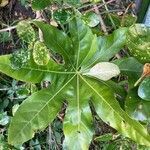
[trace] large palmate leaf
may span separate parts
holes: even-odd
[[[98,64],[101,60],[106,61],[110,58],[117,52],[118,52],[123,45],[125,36],[125,29],[120,29],[113,33],[110,37],[115,35],[115,39],[121,38],[124,39],[116,44],[110,41],[111,38],[104,37],[105,42],[101,42],[101,48],[98,48],[98,42],[97,37],[91,31],[79,18],[74,18],[70,24],[70,32],[69,36],[55,28],[49,25],[35,21],[33,23],[42,30],[45,44],[50,50],[51,52],[61,54],[64,60],[64,63],[60,65],[50,59],[48,64],[44,66],[39,66],[32,60],[25,66],[17,70],[11,68],[11,64],[9,60],[9,56],[0,56],[0,71],[12,77],[22,81],[38,83],[43,80],[47,80],[51,81],[51,85],[46,89],[44,89],[32,95],[23,102],[15,114],[10,125],[8,135],[9,135],[8,142],[13,145],[20,144],[32,138],[37,130],[42,130],[50,123],[51,123],[59,111],[63,101],[66,100],[68,104],[63,124],[65,138],[63,146],[66,149],[77,150],[75,149],[87,150],[94,134],[92,116],[90,108],[89,101],[93,104],[100,118],[126,136],[131,138],[140,144],[150,145],[150,137],[148,134],[146,129],[138,122],[132,119],[123,111],[115,98],[115,92],[123,91],[120,87],[117,91],[117,85],[112,91],[113,82],[106,82],[88,77],[85,73],[97,62]],[[105,50],[105,44],[106,44],[109,43]],[[106,56],[104,53],[106,50]],[[102,56],[105,56],[102,60]]]
[[[86,68],[88,68],[97,63],[101,61],[109,61],[110,57],[111,58],[122,49],[126,41],[126,36],[127,28],[122,28],[115,30],[112,34],[105,36],[101,36],[97,38],[98,48],[98,49],[94,55],[94,56],[89,59],[86,65]]]
[[[42,32],[43,32],[43,36],[45,44],[51,51],[53,53],[58,53],[62,55],[65,62],[65,64],[72,64],[72,60],[71,56],[73,55],[73,49],[71,41],[67,35],[63,32],[52,26],[50,26],[47,24],[40,22],[42,23],[38,22],[34,22],[34,24],[40,28],[41,28]]]

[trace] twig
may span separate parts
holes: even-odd
[[[41,22],[42,18],[41,13],[40,11],[36,11],[36,19],[40,20]],[[39,38],[42,43],[43,41],[43,34],[40,28],[39,31]]]
[[[116,29],[116,26],[110,14],[108,13],[108,16],[111,22],[114,29]],[[106,11],[109,12],[109,10],[105,1],[106,0],[102,0],[103,3],[105,7]]]
[[[121,22],[121,27],[124,23],[124,20],[125,16],[127,13],[129,9],[133,4],[133,2],[129,4],[126,9],[123,15]]]
[[[103,31],[106,35],[108,34],[106,26],[103,20],[98,8],[96,4],[94,4],[95,13],[98,15],[100,22],[101,27]]]
[[[115,12],[124,12],[126,10],[120,9],[115,9],[113,10],[112,10],[100,12],[101,15],[104,14]]]
[[[100,8],[106,4],[108,4],[114,2],[116,0],[110,0],[104,4],[98,5],[96,6],[99,8]],[[89,12],[94,10],[94,8],[93,8],[86,10],[85,13]]]
[[[49,149],[51,149],[52,139],[52,132],[51,125],[49,123],[48,130],[48,143]]]
[[[0,30],[0,33],[8,31],[10,32],[12,30],[16,28],[16,26],[12,26],[12,27],[5,28]]]

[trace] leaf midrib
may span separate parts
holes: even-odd
[[[77,73],[72,71],[72,72],[65,71],[67,72],[61,71],[49,70],[45,70],[36,68],[26,67],[22,67],[19,71],[22,69],[30,70],[33,71],[37,71],[50,73],[61,74],[67,74],[67,75],[71,74],[75,74]],[[0,65],[2,65],[8,67],[8,65],[4,63],[0,63]],[[15,72],[15,69],[11,69],[14,70]],[[10,66],[9,65],[9,67],[10,67]],[[18,71],[18,70],[17,69],[17,71]]]
[[[80,74],[80,78],[93,90],[102,100],[103,98],[103,102],[104,100],[106,104],[107,102],[107,106],[108,104],[114,111],[115,112],[116,112],[116,114],[122,118],[122,121],[123,120],[125,119],[123,118],[122,117],[122,116],[118,114],[118,112],[115,111],[113,107],[106,101],[105,100],[94,88],[91,84],[90,86],[90,82],[89,84],[88,81],[86,81]],[[149,142],[150,142],[149,138],[147,136],[146,137],[144,133],[144,136],[143,135],[143,133],[140,132],[140,135],[141,133],[142,137],[145,137],[145,139]],[[128,124],[129,124],[133,127],[135,131],[137,131],[139,133],[139,129],[138,131],[136,130],[138,129],[134,128],[134,126],[131,125],[129,121]],[[140,123],[139,125],[143,128],[143,127]],[[126,114],[129,118],[130,118],[130,117]]]
[[[90,67],[101,58],[103,57],[103,55],[107,52],[105,51],[104,50],[104,49],[101,49],[98,54],[99,56],[101,56],[96,59],[94,60],[96,61],[94,61],[89,65],[85,68],[85,70],[89,68]],[[122,41],[118,38],[120,40],[116,40],[107,50],[108,54],[107,55],[111,53],[113,51],[110,51],[111,48],[114,47],[114,44],[115,46],[118,41]],[[103,50],[103,52],[101,51]]]
[[[61,91],[62,90],[66,87],[64,86],[67,86],[73,79],[76,75],[76,74],[72,77],[71,78],[65,85],[60,88],[61,89],[57,91],[46,103],[45,105],[44,103],[44,105],[36,114],[25,126],[21,129],[19,133],[23,131],[35,118],[48,104],[48,103],[56,97]],[[14,142],[16,138],[16,137],[20,136],[18,135],[20,134],[16,134],[15,138],[14,136]]]

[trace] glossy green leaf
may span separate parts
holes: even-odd
[[[43,42],[38,41],[34,43],[33,52],[33,58],[35,63],[39,65],[47,65],[49,61],[50,57],[50,56],[49,52],[47,48]]]
[[[127,28],[122,28],[115,30],[113,33],[107,36],[102,36],[98,37],[97,41],[98,43],[98,49],[93,57],[91,57],[88,61],[86,65],[87,67],[85,68],[88,68],[101,61],[109,61],[109,59],[113,57],[116,53],[118,53],[125,44],[126,40],[126,36]]]
[[[74,18],[70,23],[70,33],[72,38],[74,50],[74,63],[76,63],[76,68],[80,68],[82,65],[82,68],[86,68],[85,67],[89,61],[89,60],[95,53],[98,48],[97,45],[97,39],[96,35],[93,35],[93,34],[89,27],[84,24],[83,21],[78,19],[79,18]]]
[[[117,64],[120,70],[122,75],[126,75],[128,77],[129,87],[130,88],[132,88],[137,80],[139,79],[142,73],[143,65],[136,60],[135,58],[131,57],[127,58],[124,58],[113,61],[114,64],[115,62],[116,66]]]
[[[4,113],[0,113],[0,125],[4,126],[8,124],[10,119],[8,115],[7,116],[7,112],[2,112]]]
[[[32,0],[32,8],[36,10],[40,10],[45,8],[46,7],[50,5],[50,3],[54,0]]]
[[[148,101],[146,101],[140,98],[137,93],[137,89],[135,88],[131,90],[128,95],[126,99],[126,111],[132,118],[140,121],[144,121],[145,123],[145,121],[149,122],[150,116],[150,102]]]
[[[17,112],[16,111],[15,116],[12,121],[9,128],[9,134],[8,139],[9,143],[13,145],[17,145],[21,144],[26,141],[34,137],[34,133],[38,130],[40,129],[41,130],[47,127],[49,123],[53,121],[61,107],[62,103],[61,102],[61,95],[58,94],[60,93],[59,91],[61,88],[55,93],[50,92],[50,90],[43,90],[36,93],[35,93],[27,99],[22,104],[19,108]],[[57,99],[60,101],[55,101]]]
[[[97,26],[100,22],[99,18],[97,14],[92,12],[87,12],[89,13],[84,14],[83,18],[85,22],[86,22],[88,26],[93,27]]]
[[[64,120],[64,129],[65,139],[63,145],[64,149],[70,149],[74,150],[79,149],[84,150],[88,150],[94,133],[93,128],[93,124],[89,101],[93,104],[100,118],[111,126],[116,129],[124,135],[131,138],[140,144],[150,145],[150,137],[148,134],[146,129],[138,122],[130,118],[121,108],[118,102],[114,97],[115,93],[121,91],[121,89],[118,90],[116,85],[114,91],[112,87],[114,84],[108,82],[100,81],[97,79],[93,79],[84,74],[87,70],[88,67],[89,71],[95,62],[99,63],[103,57],[107,60],[113,56],[123,46],[126,29],[120,29],[111,35],[104,37],[101,44],[101,48],[98,50],[97,36],[92,33],[89,27],[84,24],[79,18],[74,18],[70,24],[70,34],[68,36],[63,32],[49,25],[47,25],[41,22],[34,22],[34,24],[42,30],[45,44],[54,53],[58,53],[62,55],[65,61],[65,64],[61,65],[50,59],[48,64],[44,66],[37,65],[32,59],[29,62],[26,67],[22,67],[21,69],[17,70],[12,69],[10,66],[9,56],[0,56],[0,71],[10,76],[20,80],[37,83],[43,80],[51,81],[51,85],[47,88],[33,94],[22,103],[15,114],[9,127],[8,142],[13,145],[18,145],[32,138],[37,130],[42,130],[51,123],[59,111],[64,100],[68,101],[68,105]],[[105,48],[105,43],[110,43],[106,46]],[[114,45],[114,40],[116,40]]]
[[[138,93],[139,97],[140,97],[144,100],[150,101],[150,77],[145,79],[144,79],[140,85],[138,89]]]
[[[62,55],[65,62],[65,64],[72,64],[72,61],[70,57],[73,55],[72,45],[71,41],[67,35],[63,32],[59,30],[53,26],[46,24],[42,22],[34,21],[33,23],[42,30],[43,34],[44,42],[47,47],[54,53],[58,53]]]
[[[60,24],[64,24],[68,22],[71,17],[71,12],[68,10],[63,9],[59,9],[55,11],[54,10],[53,16],[54,20]]]
[[[126,36],[127,28],[122,28],[115,30],[113,34],[107,36],[101,37],[98,38],[99,50],[99,56],[100,56],[99,60],[107,61],[111,58],[118,52],[119,52],[124,45],[125,44]]]
[[[105,122],[111,126],[116,129],[125,136],[131,138],[137,142],[143,145],[150,145],[150,137],[148,134],[146,129],[141,124],[136,121],[132,120],[121,108],[116,100],[115,100],[113,91],[111,91],[111,89],[97,81],[86,78],[80,77],[84,80],[87,91],[91,91],[92,93],[91,99],[98,114],[104,122]]]
[[[129,29],[127,36],[127,45],[130,51],[130,54],[134,56],[136,58],[143,63],[149,62],[150,58],[150,35],[149,37],[150,33],[150,28],[143,24],[136,24],[132,26]]]
[[[0,71],[11,77],[16,79],[19,80],[27,82],[35,83],[39,83],[43,80],[52,80],[55,75],[55,73],[60,73],[64,74],[66,73],[64,68],[60,65],[56,64],[53,60],[49,60],[49,62],[47,66],[39,66],[37,65],[32,61],[25,66],[17,70],[11,67],[12,65],[10,61],[10,55],[2,55],[4,56],[0,56]]]
[[[64,143],[63,145],[64,149],[70,149],[75,150],[77,149],[86,150],[88,149],[94,133],[93,129],[93,125],[92,116],[89,104],[88,105],[88,101],[91,95],[91,93],[86,91],[85,87],[84,82],[78,75],[74,78],[73,82],[70,85],[68,92],[69,93],[67,97],[68,102],[68,106],[67,111],[65,116],[64,125],[64,130],[65,138]]]

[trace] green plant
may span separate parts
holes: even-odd
[[[6,96],[11,99],[4,102],[3,98],[0,102],[1,109],[0,122],[6,131],[5,125],[9,123],[11,112],[13,117],[14,116],[9,126],[8,135],[8,143],[18,148],[28,140],[33,139],[23,145],[23,147],[29,146],[31,148],[47,148],[52,149],[62,145],[63,133],[59,134],[55,131],[51,131],[57,126],[56,128],[64,131],[64,140],[63,145],[64,149],[88,149],[90,144],[92,145],[96,139],[100,141],[100,145],[106,149],[115,149],[120,148],[129,150],[132,146],[127,138],[122,137],[114,139],[115,134],[95,135],[100,137],[93,138],[95,133],[94,129],[95,123],[95,111],[103,121],[117,130],[125,136],[130,138],[140,144],[150,146],[149,125],[149,108],[150,94],[149,90],[150,82],[149,78],[150,72],[143,78],[142,69],[144,63],[149,63],[150,58],[149,39],[149,28],[141,24],[134,24],[137,18],[127,14],[120,16],[113,14],[109,14],[107,4],[105,4],[106,14],[106,20],[103,21],[111,26],[113,24],[114,28],[122,26],[126,28],[119,28],[112,33],[105,36],[97,36],[104,34],[99,32],[99,26],[102,22],[100,13],[86,13],[82,16],[77,9],[84,9],[83,3],[87,2],[86,7],[94,6],[95,10],[97,0],[92,1],[76,0],[69,1],[49,0],[42,1],[36,0],[32,0],[32,8],[38,12],[54,2],[56,6],[55,10],[45,9],[51,17],[63,31],[56,28],[48,24],[38,21],[20,21],[16,26],[18,37],[19,35],[21,46],[13,54],[9,55],[0,56],[0,71],[18,80],[28,83],[19,85],[17,84],[21,82],[12,81],[12,87],[8,87]],[[65,116],[60,122],[55,119],[65,102],[66,107]],[[35,92],[31,90],[30,83],[37,84],[41,83],[43,89],[39,88],[39,91]],[[9,147],[6,141],[6,136],[1,135],[0,142]],[[2,35],[1,41],[8,41],[8,36],[5,31]],[[128,58],[115,59],[122,56],[122,52],[126,53]],[[143,79],[139,87],[135,87],[138,80]],[[35,133],[45,129],[48,125],[48,131],[35,134]],[[124,48],[125,44],[129,51],[129,55]],[[56,143],[49,143],[54,139],[57,138]],[[23,5],[28,1],[21,1]],[[44,142],[47,136],[48,141]],[[37,33],[37,27],[40,32]],[[51,83],[46,86],[45,83]],[[105,32],[107,35],[107,28]],[[124,50],[119,52],[122,48]],[[49,136],[51,133],[51,138]]]
[[[105,63],[105,66],[102,62],[106,62],[116,54],[122,47],[125,44],[127,28],[121,28],[117,30],[111,35],[100,37],[96,37],[91,31],[89,27],[84,24],[82,20],[78,16],[71,20],[69,32],[69,36],[63,32],[54,27],[44,23],[36,21],[31,22],[43,31],[44,43],[51,52],[52,57],[47,64],[38,65],[33,59],[33,55],[31,54],[30,58],[25,65],[21,66],[21,68],[13,69],[11,66],[10,55],[0,56],[0,71],[16,79],[27,82],[38,83],[42,81],[50,81],[51,85],[47,88],[33,94],[23,102],[15,114],[11,122],[8,133],[8,142],[13,145],[18,145],[32,138],[37,130],[43,130],[47,125],[53,121],[60,109],[64,100],[67,100],[68,104],[63,124],[63,128],[65,136],[64,145],[63,143],[64,148],[73,149],[88,149],[94,133],[92,122],[92,116],[90,108],[89,101],[92,103],[98,114],[102,119],[104,121],[116,129],[124,135],[131,138],[141,144],[150,145],[149,136],[143,125],[129,117],[121,108],[115,97],[114,98],[115,93],[121,95],[119,84],[118,86],[114,81],[109,82],[98,80],[100,79],[107,80],[119,74],[117,66],[111,63]],[[57,53],[61,55],[63,59],[63,63],[57,63],[52,59],[55,53]],[[104,77],[108,74],[108,78]],[[34,45],[33,47],[32,46],[34,52]]]

